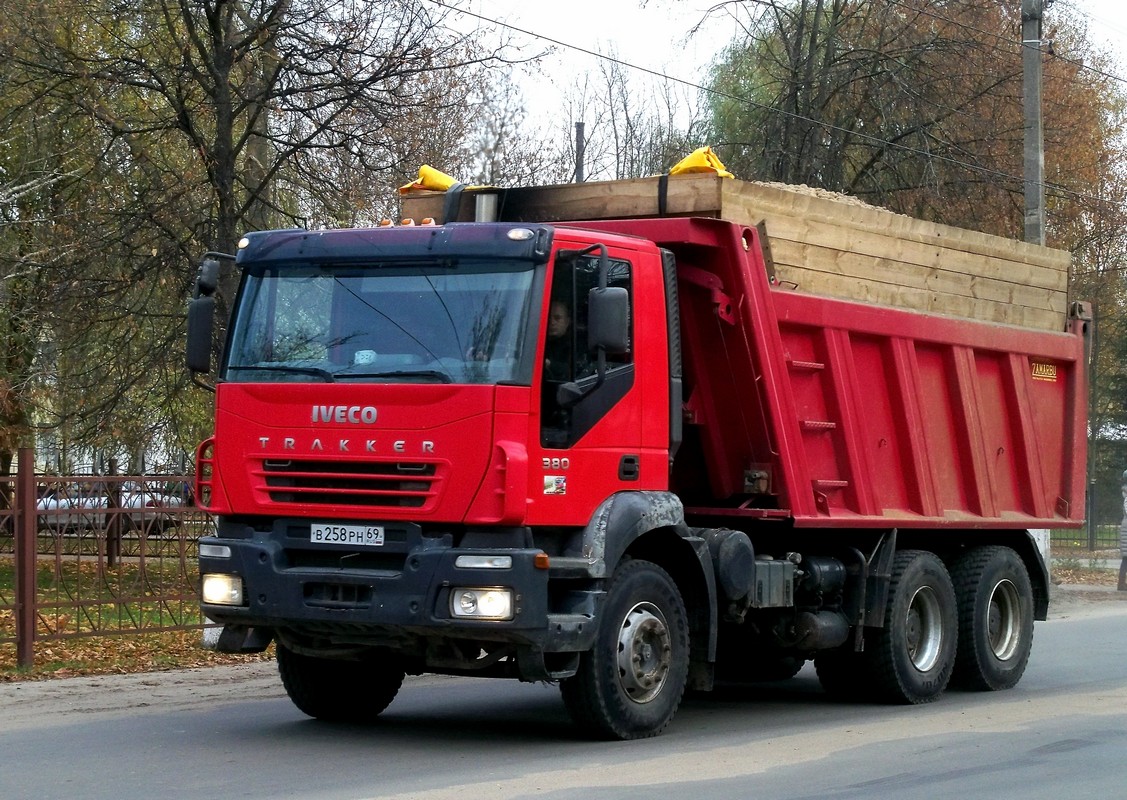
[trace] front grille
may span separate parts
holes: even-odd
[[[436,496],[440,478],[437,464],[430,462],[353,462],[298,460],[265,460],[254,476],[266,490],[272,502],[339,506],[344,505],[393,508],[422,508]]]
[[[303,588],[303,594],[306,605],[326,608],[353,609],[361,609],[371,607],[372,590],[369,586],[329,583],[306,583]]]

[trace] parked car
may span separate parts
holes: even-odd
[[[83,482],[62,482],[48,486],[42,490],[37,500],[37,515],[39,528],[57,530],[77,530],[104,527],[106,521],[109,504],[108,495],[97,482]]]
[[[174,510],[186,504],[183,494],[159,491],[136,482],[122,483],[118,491],[119,503],[111,502],[112,489],[102,480],[61,483],[47,488],[37,501],[38,524],[41,529],[66,530],[104,529],[115,513],[121,520],[124,529],[160,534],[179,523],[180,515]]]
[[[181,517],[174,509],[178,509],[186,505],[186,497],[182,494],[163,486],[159,490],[142,486],[131,486],[127,484],[122,487],[120,504],[128,512],[122,515],[128,528],[158,534],[179,524]]]

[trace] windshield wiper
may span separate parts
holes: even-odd
[[[227,370],[235,370],[258,371],[292,373],[311,375],[321,378],[325,382],[333,383],[335,379],[333,373],[321,368],[304,366],[282,365],[241,365],[239,366],[229,366]]]
[[[441,383],[453,383],[453,378],[448,374],[438,370],[396,370],[392,371],[370,372],[350,372],[342,373],[337,376],[337,380],[343,380],[357,378],[361,379],[380,378],[429,378]]]

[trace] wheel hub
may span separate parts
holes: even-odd
[[[666,621],[660,610],[651,603],[638,603],[625,615],[618,639],[618,672],[620,685],[626,696],[638,703],[647,703],[660,693],[669,671],[672,655],[672,642]]]
[[[911,600],[905,622],[905,640],[910,660],[917,670],[924,672],[933,669],[940,659],[941,647],[944,635],[940,602],[934,590],[929,585],[918,588]]]
[[[1018,593],[1014,584],[1006,579],[996,585],[991,593],[988,609],[987,628],[989,645],[995,657],[1002,661],[1012,658],[1017,650],[1021,640],[1019,622],[1021,613]]]

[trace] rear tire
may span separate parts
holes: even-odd
[[[609,581],[606,599],[593,648],[582,654],[576,675],[561,682],[561,696],[573,721],[594,737],[612,739],[632,739],[656,736],[671,721],[680,703],[687,681],[689,658],[689,637],[686,611],[678,587],[666,571],[649,561],[632,560],[621,563]]]
[[[865,654],[871,689],[875,699],[891,703],[920,704],[936,700],[948,686],[954,666],[958,636],[956,597],[951,578],[942,561],[929,551],[905,550],[897,554],[893,563],[888,602],[883,627],[867,635]]]
[[[319,658],[296,653],[279,642],[276,649],[279,672],[286,691],[294,705],[307,715],[321,720],[339,722],[371,722],[394,700],[406,673],[398,658],[390,654],[363,660],[347,660]]]
[[[1009,689],[1018,683],[1027,666],[1033,639],[1033,600],[1031,583],[1026,568],[1017,553],[1008,547],[992,546],[973,549],[960,558],[952,568],[952,576],[958,601],[959,641],[953,681],[958,686],[972,690],[991,691]]]

